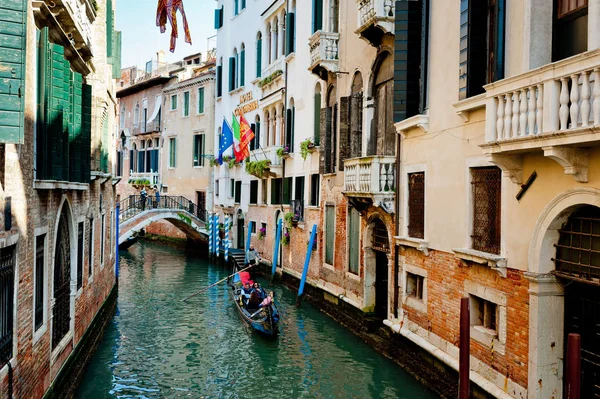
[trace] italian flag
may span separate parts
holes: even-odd
[[[233,113],[232,118],[232,123],[234,142],[234,154],[237,162],[242,162],[246,158],[250,156],[249,150],[248,146],[250,141],[254,138],[254,134],[251,129],[250,126],[242,115],[240,115],[240,123],[238,123],[237,119]]]

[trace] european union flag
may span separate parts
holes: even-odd
[[[231,127],[223,117],[223,122],[221,134],[220,147],[218,161],[221,166],[223,162],[223,155],[233,144],[233,133]]]

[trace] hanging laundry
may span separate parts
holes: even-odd
[[[171,53],[175,51],[176,41],[178,37],[178,33],[176,12],[179,10],[183,17],[183,21],[185,37],[185,41],[190,44],[192,43],[189,28],[184,9],[183,0],[158,0],[157,15],[156,25],[160,27],[161,33],[165,33],[166,29],[167,17],[172,27],[171,35],[170,48]]]

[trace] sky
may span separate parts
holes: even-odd
[[[179,36],[177,40],[175,53],[171,53],[169,49],[171,26],[167,23],[166,32],[161,34],[160,29],[156,24],[156,14],[158,0],[116,0],[116,29],[122,31],[122,68],[136,65],[143,67],[148,60],[156,58],[156,52],[162,49],[165,53],[168,62],[179,61],[188,55],[200,52],[205,56],[207,47],[207,39],[216,34],[214,27],[214,12],[215,4],[214,0],[183,0],[183,3],[190,29],[192,41],[192,45],[185,43],[182,18],[181,14],[177,12]],[[216,47],[216,37],[210,40],[210,47]]]

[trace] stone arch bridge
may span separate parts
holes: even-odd
[[[126,247],[135,242],[134,239],[139,232],[151,223],[161,220],[167,220],[186,234],[187,237],[195,241],[208,241],[208,232],[206,226],[206,210],[186,198],[182,196],[160,196],[158,200],[154,197],[148,197],[143,200],[138,196],[130,196],[125,199],[120,201],[119,224],[119,236],[118,241],[120,246]]]

